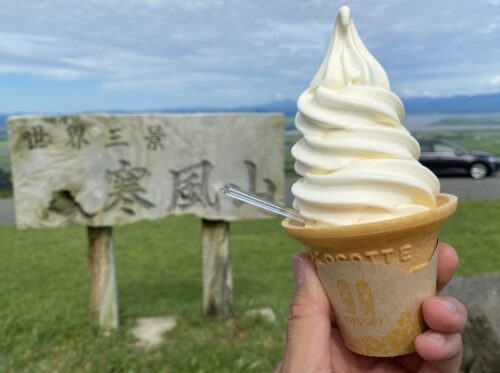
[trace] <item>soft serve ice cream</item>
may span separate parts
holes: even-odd
[[[296,171],[303,177],[291,187],[295,198],[294,205],[308,221],[305,226],[289,218],[281,221],[285,231],[304,245],[314,264],[323,287],[335,311],[337,323],[347,348],[362,355],[383,357],[403,355],[415,351],[415,339],[427,329],[421,315],[421,301],[435,294],[437,267],[436,243],[442,223],[456,210],[457,197],[439,192],[439,183],[436,177],[418,162],[420,147],[403,126],[404,110],[400,99],[390,91],[387,77],[383,69],[367,50],[358,36],[348,7],[341,7],[326,57],[308,89],[299,98],[296,125],[304,136],[291,150],[296,160]]]
[[[358,35],[348,7],[340,8],[331,42],[324,60],[308,89],[299,98],[295,125],[304,136],[292,147],[292,154],[296,160],[295,171],[303,177],[293,185],[292,192],[295,197],[294,206],[311,224],[344,225],[369,222],[394,218],[434,208],[440,185],[434,174],[418,162],[420,151],[419,144],[402,125],[404,121],[404,108],[400,99],[390,90],[387,76],[384,70],[366,48]]]

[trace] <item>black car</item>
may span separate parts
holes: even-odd
[[[437,175],[468,175],[475,179],[482,179],[488,175],[492,175],[500,169],[500,158],[494,154],[480,151],[470,151],[461,146],[449,141],[437,138],[423,138],[418,140],[421,147],[421,154],[419,161]]]

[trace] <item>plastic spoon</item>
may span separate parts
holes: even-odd
[[[220,189],[225,195],[258,208],[265,210],[269,212],[289,218],[294,220],[302,224],[306,224],[306,219],[299,214],[296,210],[288,208],[265,199],[257,195],[242,191],[241,189],[234,185],[230,184],[226,184]]]

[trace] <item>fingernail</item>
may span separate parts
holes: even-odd
[[[292,270],[294,274],[296,286],[297,287],[301,286],[304,282],[305,278],[305,264],[303,260],[300,256],[296,255],[295,254],[292,258],[291,263]]]
[[[427,335],[427,339],[428,338],[434,342],[438,347],[443,347],[446,341],[443,335],[438,333],[430,333]]]
[[[444,306],[452,313],[456,313],[458,312],[458,308],[456,304],[453,302],[443,297],[439,297],[438,299],[437,297],[438,302]]]

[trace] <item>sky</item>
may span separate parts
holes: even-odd
[[[349,5],[359,33],[367,47],[387,71],[393,92],[403,97],[467,95],[500,92],[500,0],[354,0],[350,1],[308,0],[0,0],[0,113],[66,113],[82,111],[126,110],[154,110],[184,108],[225,108],[256,105],[275,101],[295,100],[308,85],[324,57],[339,6]]]

